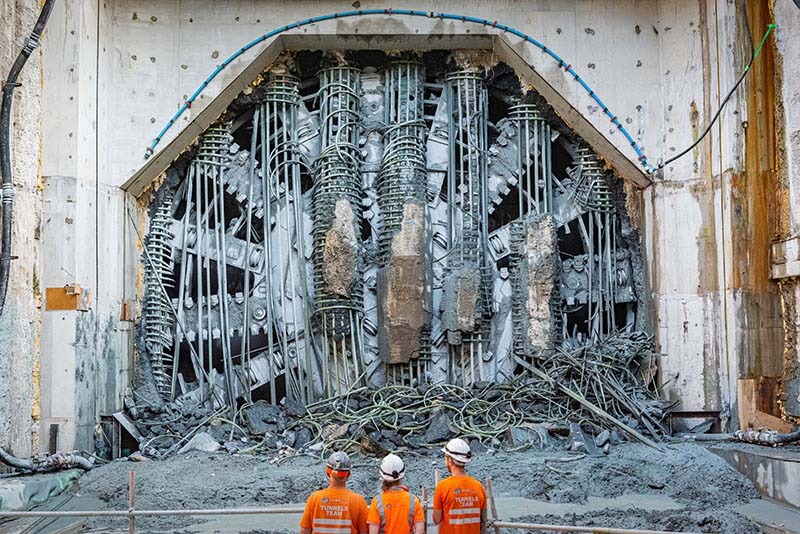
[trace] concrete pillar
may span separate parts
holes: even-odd
[[[111,56],[108,50],[110,21],[109,9],[102,3],[66,0],[56,4],[49,27],[49,39],[42,50],[45,69],[43,109],[43,195],[41,236],[43,249],[42,282],[46,294],[42,309],[42,443],[49,444],[52,425],[58,425],[56,447],[62,450],[93,449],[95,424],[100,416],[118,410],[130,367],[132,323],[121,321],[123,301],[132,299],[135,274],[129,270],[136,263],[128,261],[132,254],[138,257],[127,212],[137,208],[114,183],[109,164],[110,155],[106,149],[109,125],[106,121],[106,105],[114,101],[108,74]],[[65,286],[80,286],[84,298],[72,305],[60,306],[57,301]]]

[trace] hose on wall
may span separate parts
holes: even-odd
[[[0,248],[0,316],[3,312],[8,287],[10,271],[10,264],[13,257],[11,253],[12,223],[14,189],[10,149],[10,131],[11,111],[14,89],[20,85],[17,80],[21,71],[31,54],[40,45],[40,38],[54,5],[55,0],[46,0],[42,8],[34,28],[12,66],[2,88],[2,102],[0,106],[0,173],[2,177],[2,206],[0,210],[0,225],[2,229],[2,248]]]

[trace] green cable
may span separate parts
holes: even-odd
[[[771,32],[779,26],[774,23],[770,23],[766,31],[759,44],[754,51],[752,57],[735,84],[723,100],[718,109],[705,129],[691,145],[676,155],[659,164],[655,170],[659,170],[687,154],[697,146],[704,137],[708,134],[732,95],[743,81],[761,50]]]
[[[759,54],[762,48],[771,32],[779,26],[775,23],[770,23],[767,28],[767,29],[760,42],[754,51],[751,61],[747,65],[744,70],[745,74],[750,69],[753,62]]]

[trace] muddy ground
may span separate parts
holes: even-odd
[[[735,509],[760,495],[747,479],[701,445],[687,443],[666,445],[667,453],[660,453],[644,445],[628,443],[613,447],[608,456],[573,459],[573,454],[563,450],[482,453],[470,464],[470,472],[482,480],[491,475],[504,520],[700,532],[755,533],[762,531]],[[95,469],[79,480],[75,495],[98,499],[110,509],[127,509],[129,470],[136,471],[136,509],[168,509],[246,507],[302,503],[309,493],[325,485],[323,464],[310,457],[294,457],[278,465],[265,458],[219,453],[210,454],[193,452],[164,461],[134,462],[120,461]],[[296,517],[279,519],[275,516],[248,517],[248,521],[211,519],[141,518],[136,525],[146,532],[275,532],[296,531]],[[434,468],[444,469],[440,453],[434,451],[413,457],[407,455],[407,483],[415,493],[434,486]],[[377,491],[377,459],[356,455],[350,487],[371,498]],[[107,519],[95,519],[87,523],[84,532],[106,532],[124,529],[125,523]]]

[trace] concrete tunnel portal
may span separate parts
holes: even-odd
[[[263,75],[233,100],[220,118],[172,163],[151,201],[149,230],[145,239],[143,317],[138,344],[147,394],[161,402],[203,402],[216,407],[264,398],[275,405],[284,397],[307,404],[364,386],[447,384],[466,386],[509,381],[528,374],[541,356],[616,335],[648,332],[642,259],[638,234],[626,212],[623,182],[571,128],[538,92],[520,83],[520,75],[485,51],[323,51],[285,50]]]

